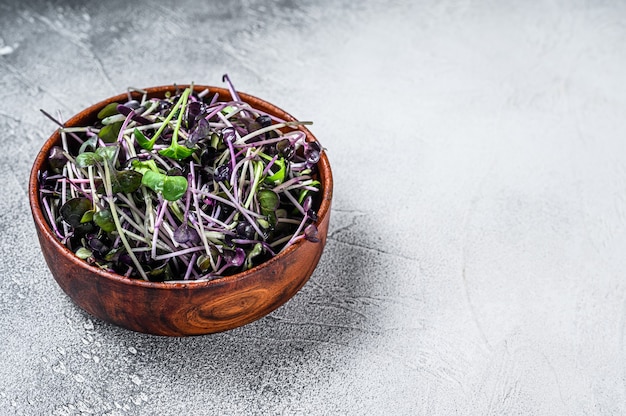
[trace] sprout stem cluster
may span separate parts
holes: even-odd
[[[109,104],[98,113],[98,120],[94,125],[67,127],[48,113],[41,111],[60,126],[61,145],[52,147],[48,159],[48,169],[40,173],[40,196],[44,212],[56,237],[88,263],[133,278],[165,282],[211,280],[242,271],[260,264],[301,239],[317,242],[317,196],[320,184],[317,179],[317,165],[322,149],[317,141],[308,141],[299,126],[311,123],[287,121],[255,108],[241,100],[228,77],[223,76],[231,95],[231,100],[221,100],[218,94],[207,90],[195,94],[193,86],[178,90],[164,98],[148,98],[145,91],[138,100],[129,92],[127,102]]]

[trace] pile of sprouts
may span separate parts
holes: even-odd
[[[144,90],[129,90],[127,102],[109,104],[97,114],[98,121],[91,126],[65,127],[62,122],[42,110],[45,115],[60,125],[61,145],[52,147],[48,157],[48,169],[39,173],[40,199],[47,219],[56,237],[80,258],[93,265],[131,278],[170,282],[212,280],[249,269],[267,260],[301,239],[318,242],[316,223],[319,185],[316,168],[323,149],[317,141],[307,141],[305,133],[298,126],[312,123],[282,120],[242,101],[228,77],[223,75],[231,96],[226,100],[208,89],[195,93],[193,86],[181,88],[162,98],[149,98]]]

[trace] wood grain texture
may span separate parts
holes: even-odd
[[[224,331],[247,324],[264,316],[279,307],[295,295],[311,276],[323,252],[329,225],[333,183],[331,169],[327,158],[324,153],[319,163],[319,177],[321,184],[321,198],[317,224],[320,240],[317,244],[302,239],[268,261],[247,271],[210,282],[168,283],[147,282],[135,279],[131,279],[96,268],[79,259],[68,249],[56,239],[45,220],[40,204],[38,193],[38,172],[45,169],[49,149],[61,141],[57,130],[47,141],[35,160],[30,176],[29,193],[31,209],[43,255],[57,283],[76,304],[94,316],[117,325],[136,331],[160,335],[175,336],[199,335]],[[79,126],[94,122],[98,110],[109,103],[126,99],[125,93],[101,102],[79,113],[67,122],[66,126]],[[256,108],[286,120],[295,120],[292,116],[271,104],[252,96],[241,93],[241,98]],[[150,97],[163,96],[166,92],[175,90],[171,85],[146,89]],[[198,85],[194,87],[198,93],[206,88],[227,100],[229,92],[224,89]],[[309,140],[313,139],[311,132],[304,127],[300,127]]]

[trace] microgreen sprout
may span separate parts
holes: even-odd
[[[129,89],[128,101],[111,103],[100,110],[94,125],[66,128],[62,122],[42,110],[43,114],[61,127],[62,145],[52,147],[48,159],[48,169],[39,174],[39,188],[42,205],[55,236],[85,261],[100,268],[133,278],[155,281],[188,281],[211,280],[252,268],[300,240],[317,242],[317,214],[319,182],[316,167],[323,149],[317,141],[306,141],[306,135],[297,127],[311,123],[281,120],[243,102],[227,75],[223,79],[227,84],[231,99],[219,100],[217,94],[206,89],[197,94],[192,86],[179,89],[163,98],[148,98],[145,91]]]

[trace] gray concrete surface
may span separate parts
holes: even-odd
[[[35,415],[266,415],[514,415],[617,415],[626,413],[626,347],[624,341],[626,294],[626,7],[623,2],[553,1],[524,2],[506,1],[258,1],[232,2],[160,1],[52,2],[0,2],[0,414]],[[128,87],[191,82],[217,85],[226,71],[239,89],[271,101],[302,119],[314,119],[313,131],[327,148],[336,179],[330,238],[322,261],[308,284],[292,300],[263,320],[226,333],[192,338],[162,338],[130,332],[91,318],[71,303],[54,282],[40,254],[27,203],[27,178],[33,158],[54,127],[37,109],[68,115]]]

